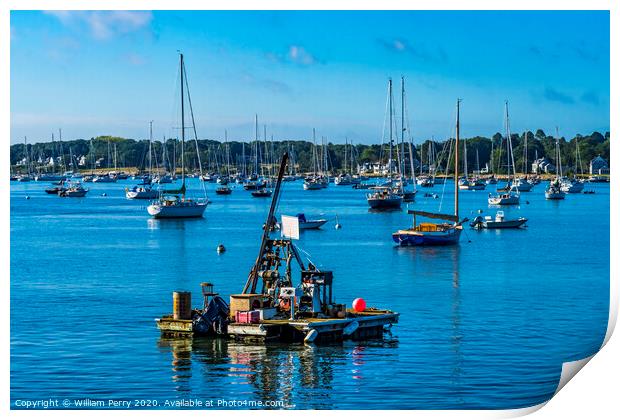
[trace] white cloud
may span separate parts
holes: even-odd
[[[317,63],[318,61],[316,58],[302,47],[297,45],[290,45],[289,48],[288,56],[290,60],[296,63],[304,65],[311,65]]]
[[[153,17],[151,11],[46,11],[45,13],[56,17],[60,22],[66,26],[79,25],[86,25],[94,38],[101,40],[109,39],[118,35],[133,32],[149,26]]]
[[[146,63],[146,61],[144,57],[138,54],[134,53],[130,53],[125,55],[125,57],[129,63],[133,65],[138,66],[142,65]]]

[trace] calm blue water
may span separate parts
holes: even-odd
[[[258,242],[270,200],[256,199],[239,187],[229,198],[211,194],[204,220],[160,221],[149,219],[144,202],[125,200],[123,190],[131,181],[114,184],[87,184],[91,190],[85,199],[63,199],[43,193],[46,183],[11,183],[11,399],[62,398],[123,399],[176,399],[180,398],[278,400],[294,408],[382,409],[517,408],[549,400],[558,384],[562,362],[587,357],[600,347],[606,330],[609,300],[609,184],[592,184],[595,195],[570,195],[563,202],[545,201],[543,183],[522,196],[522,206],[505,210],[507,215],[528,217],[527,230],[479,232],[467,229],[458,247],[401,249],[392,246],[390,232],[412,224],[405,212],[369,213],[362,191],[332,185],[325,191],[303,191],[300,182],[286,184],[279,211],[286,214],[324,214],[332,220],[320,231],[303,232],[298,244],[318,266],[334,271],[336,300],[349,304],[356,297],[364,297],[371,306],[391,308],[401,313],[401,321],[383,341],[319,346],[246,345],[220,340],[162,340],[152,319],[171,311],[171,291],[179,289],[193,290],[194,306],[199,306],[199,282],[211,281],[222,295],[240,292],[258,250]],[[461,216],[482,209],[491,214],[484,192],[461,192]],[[421,197],[410,208],[438,211],[439,200]],[[452,212],[452,186],[447,184],[443,212]],[[220,256],[215,250],[221,242],[228,250]],[[332,228],[336,213],[343,229]],[[190,180],[191,186],[198,192],[198,180]]]

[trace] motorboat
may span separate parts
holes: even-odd
[[[125,188],[125,194],[127,199],[156,199],[159,195],[159,191],[153,188],[149,185],[143,185],[137,185],[131,188]]]
[[[261,198],[271,197],[272,193],[272,191],[265,188],[260,188],[262,189],[255,190],[251,192],[252,197]]]
[[[231,188],[227,185],[221,185],[220,187],[216,188],[215,193],[218,195],[230,195],[232,192],[232,188]]]
[[[489,192],[488,200],[488,204],[493,205],[518,205],[520,201],[520,194],[513,192],[503,192],[495,195]]]
[[[367,194],[366,198],[369,206],[373,209],[396,209],[401,207],[403,201],[403,197],[394,192],[391,187],[372,187],[373,192]]]
[[[476,216],[470,224],[470,226],[476,229],[499,229],[516,228],[525,227],[525,223],[527,222],[527,219],[523,217],[511,220],[507,220],[503,211],[498,211],[493,219],[491,216]]]
[[[67,185],[66,189],[62,189],[57,192],[58,196],[63,197],[76,197],[78,198],[83,197],[87,194],[88,190],[82,187],[80,183],[72,183]]]

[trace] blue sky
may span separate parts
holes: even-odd
[[[406,77],[409,121],[416,143],[430,137],[444,138],[452,134],[455,99],[462,98],[462,135],[488,135],[503,130],[503,100],[510,100],[512,132],[540,128],[551,134],[558,125],[563,136],[609,130],[609,13],[604,11],[462,12],[429,11],[411,12],[270,12],[177,12],[171,11],[61,12],[12,11],[11,16],[11,142],[48,140],[62,126],[64,139],[85,138],[106,134],[135,138],[148,137],[148,121],[154,120],[154,138],[176,136],[178,49],[184,52],[199,137],[222,139],[226,128],[232,140],[253,138],[255,112],[274,139],[309,139],[315,126],[318,135],[340,143],[347,137],[361,143],[381,142],[385,112],[387,77],[394,77],[397,90],[400,76]]]

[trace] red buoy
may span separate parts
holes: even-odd
[[[365,310],[366,308],[366,303],[364,299],[360,298],[356,298],[353,302],[352,305],[353,309],[357,312],[361,312]]]

